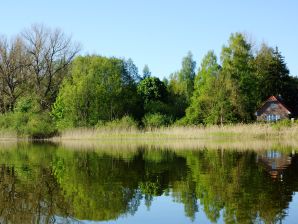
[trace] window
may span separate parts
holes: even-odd
[[[270,114],[268,115],[267,116],[267,121],[270,121],[268,122],[272,121],[272,115]]]
[[[267,114],[266,120],[270,122],[272,121],[276,121],[280,120],[280,115],[270,114],[268,116]]]
[[[270,107],[271,109],[275,109],[279,106],[275,103],[271,103]]]

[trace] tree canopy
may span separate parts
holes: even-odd
[[[134,68],[131,73],[130,67],[134,67],[132,62],[129,63],[129,69],[126,68],[127,63],[123,59],[100,57],[102,56],[86,56],[84,57],[78,57],[73,61],[70,73],[71,73],[71,77],[65,80],[57,98],[57,100],[53,107],[53,113],[59,125],[65,124],[66,126],[86,126],[95,125],[100,121],[107,121],[120,118],[126,114],[134,116],[138,107],[136,89],[136,71]]]

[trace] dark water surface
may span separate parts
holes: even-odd
[[[292,149],[255,151],[219,150],[185,150],[155,149],[147,150],[143,148],[115,150],[76,150],[48,144],[21,144],[0,150],[0,223],[126,223],[152,224],[157,223],[298,223],[298,154]]]

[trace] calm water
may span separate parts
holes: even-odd
[[[214,150],[205,149],[193,151],[189,150],[177,151],[172,151],[168,149],[158,150],[147,150],[143,148],[124,150],[91,150],[80,151],[47,144],[19,144],[6,149],[0,149],[0,223],[124,223],[150,224],[155,223],[298,223],[298,156],[293,149],[258,151]]]

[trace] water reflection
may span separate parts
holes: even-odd
[[[292,158],[295,156],[295,152],[287,153],[282,153],[277,151],[269,150],[259,154],[258,159],[257,157],[258,162],[262,164],[273,179],[276,179],[282,181],[283,179],[283,173],[292,162]]]
[[[74,223],[80,220],[107,221],[112,220],[128,220],[135,215],[143,203],[149,212],[154,203],[160,203],[160,212],[164,212],[164,205],[169,209],[179,204],[184,206],[184,214],[190,222],[198,219],[202,216],[206,216],[209,222],[242,223],[262,222],[269,223],[277,223],[288,215],[298,217],[298,214],[287,214],[288,208],[292,200],[294,192],[298,192],[298,156],[292,150],[278,151],[261,151],[209,150],[205,149],[193,151],[149,150],[143,149],[111,151],[107,150],[85,151],[74,151],[53,145],[27,145],[18,146],[9,150],[0,150],[0,223]],[[179,219],[180,213],[168,213],[169,222]],[[159,199],[164,197],[173,199],[162,204]],[[148,220],[152,223],[157,221]]]

